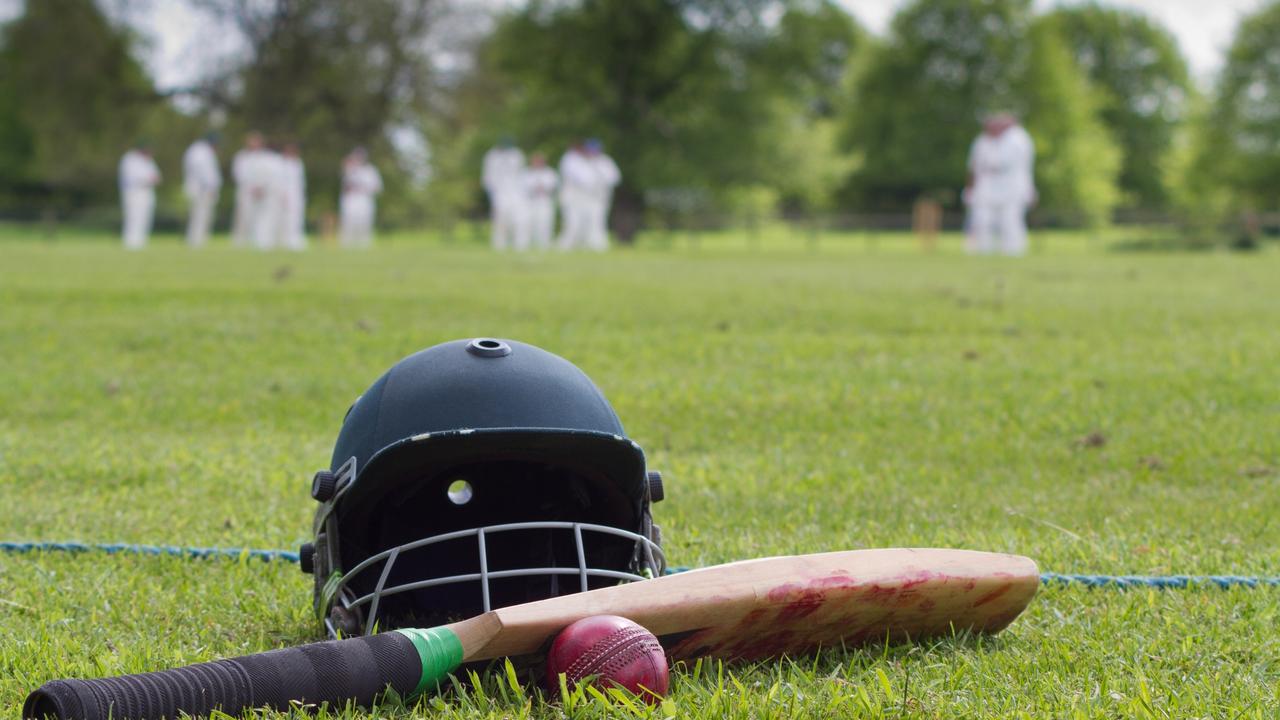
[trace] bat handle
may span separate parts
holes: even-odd
[[[69,679],[49,681],[29,695],[23,707],[23,720],[176,720],[181,713],[203,717],[216,709],[236,717],[251,708],[287,709],[295,703],[368,706],[389,687],[405,698],[435,687],[462,663],[463,649],[458,636],[445,627],[424,630],[406,629],[369,636],[311,644],[162,671],[90,680]]]

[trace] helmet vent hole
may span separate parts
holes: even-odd
[[[474,493],[472,485],[467,481],[463,479],[457,479],[450,483],[447,489],[447,498],[455,505],[460,506],[465,505],[471,501]]]
[[[471,354],[480,357],[490,358],[503,357],[511,354],[512,350],[508,344],[500,340],[491,338],[477,338],[470,341],[465,349]]]

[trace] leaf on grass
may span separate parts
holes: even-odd
[[[892,684],[886,673],[880,668],[876,668],[876,674],[879,682],[886,696],[890,702],[894,701],[895,696]]]

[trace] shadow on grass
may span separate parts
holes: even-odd
[[[1176,236],[1133,238],[1113,242],[1107,245],[1107,251],[1114,253],[1202,253],[1220,251],[1228,251],[1244,253],[1260,251],[1264,242],[1257,238],[1245,235],[1235,237],[1224,236],[1212,238],[1197,236]]]

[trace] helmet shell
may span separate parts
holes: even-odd
[[[349,495],[354,499],[376,490],[366,478],[397,474],[409,465],[422,472],[474,456],[538,459],[553,457],[559,462],[573,462],[613,479],[626,496],[639,501],[646,489],[644,453],[638,445],[626,439],[624,427],[601,391],[579,368],[563,358],[535,346],[513,340],[484,339],[450,341],[405,357],[382,376],[351,406],[340,431],[330,463],[333,472],[354,456],[360,473]]]

